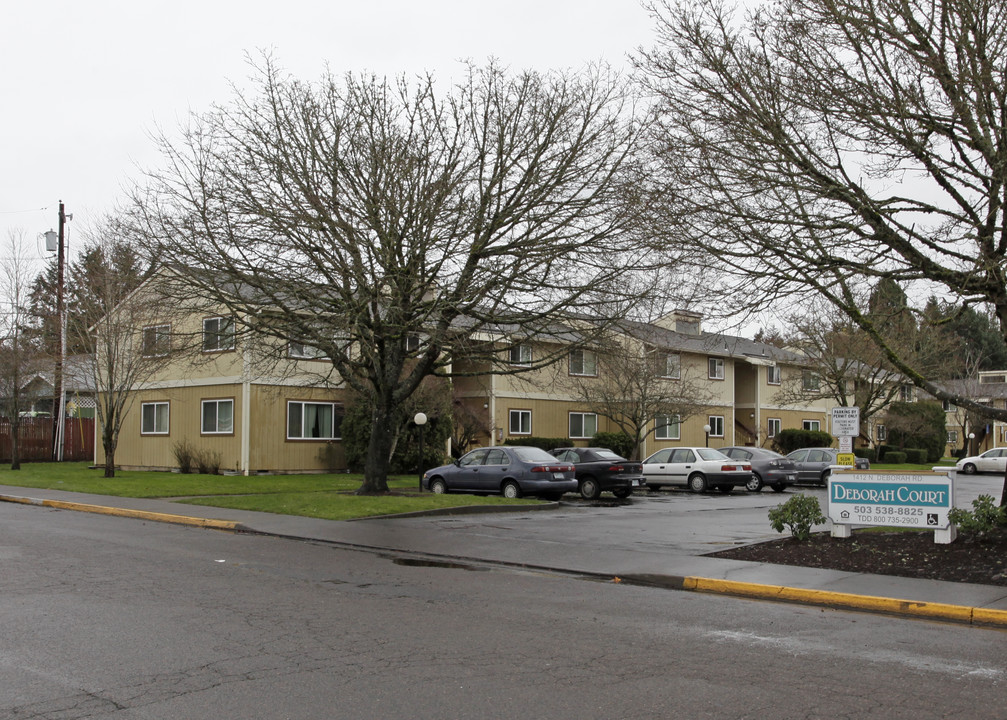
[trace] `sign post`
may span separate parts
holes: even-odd
[[[839,452],[837,456],[837,465],[853,467],[855,463],[855,456],[853,452],[853,439],[860,433],[860,407],[848,407],[840,406],[831,408],[831,428],[833,436],[839,438]]]

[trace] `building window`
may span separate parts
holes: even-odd
[[[572,375],[597,376],[597,354],[591,350],[581,349],[570,350],[569,363],[569,373]]]
[[[768,418],[768,437],[775,437],[780,434],[782,427],[782,423],[781,419],[777,418]]]
[[[722,380],[725,378],[725,366],[723,358],[710,357],[708,360],[708,378]]]
[[[658,415],[655,419],[655,438],[665,440],[679,440],[681,436],[680,431],[680,415]]]
[[[900,398],[902,402],[911,402],[913,398],[912,386],[907,384],[903,384],[900,388]]]
[[[341,436],[342,406],[335,403],[321,402],[288,401],[287,424],[287,439],[339,439]]]
[[[804,430],[813,431],[820,431],[821,425],[820,420],[802,420],[802,426]]]
[[[948,400],[942,400],[942,409],[946,412],[957,412],[957,407],[953,403]]]
[[[169,430],[169,402],[141,403],[141,434],[150,435],[159,435],[168,434]]]
[[[770,384],[777,385],[781,384],[781,368],[777,365],[767,366],[767,383]]]
[[[820,390],[820,376],[815,372],[808,370],[804,370],[802,374],[802,386],[805,391],[816,392]]]
[[[409,333],[406,337],[406,352],[415,352],[419,350],[421,346],[421,338],[419,334],[415,333]]]
[[[291,340],[289,343],[289,357],[296,359],[306,359],[311,360],[324,358],[325,354],[322,350],[312,345],[301,342]]]
[[[681,355],[674,353],[668,353],[664,357],[661,369],[661,376],[670,379],[680,379],[681,375]]]
[[[709,437],[724,437],[724,416],[709,416],[708,421],[710,428]]]
[[[228,399],[224,400],[203,400],[201,404],[202,411],[201,434],[232,434],[234,430],[233,421],[233,400]]]
[[[877,438],[878,442],[883,442],[887,440],[887,436],[886,427],[880,424],[876,426],[877,434]]]
[[[203,329],[202,348],[204,352],[211,352],[229,350],[234,349],[234,328],[233,317],[214,317],[203,319]]]
[[[597,432],[597,415],[593,413],[570,412],[569,417],[569,437],[573,439],[585,439],[592,438]]]
[[[957,430],[947,430],[947,444],[957,446],[958,440],[958,434]]]
[[[515,365],[530,365],[532,362],[532,355],[531,348],[529,345],[519,344],[509,348],[509,363]]]
[[[142,333],[142,355],[145,357],[151,357],[164,356],[168,354],[170,347],[170,325],[159,325],[155,326],[144,327]]]
[[[512,435],[531,435],[531,410],[509,410],[509,433]]]

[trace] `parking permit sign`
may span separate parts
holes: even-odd
[[[855,437],[859,435],[860,417],[860,408],[855,406],[853,407],[846,407],[840,406],[831,408],[832,432],[833,437]]]
[[[948,475],[941,473],[861,473],[847,472],[833,473],[828,482],[828,516],[835,524],[904,527],[938,530],[949,528],[948,512],[952,506],[952,484]]]

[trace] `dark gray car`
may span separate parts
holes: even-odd
[[[776,492],[781,492],[788,486],[795,484],[798,478],[796,466],[793,461],[777,452],[763,448],[743,446],[717,448],[728,457],[746,462],[752,466],[752,478],[745,487],[750,491],[755,492],[761,491],[763,486],[769,486]]]
[[[479,493],[499,493],[509,498],[515,498],[530,494],[556,499],[565,493],[578,491],[578,485],[573,464],[558,460],[540,448],[524,446],[504,446],[474,449],[453,463],[426,471],[422,479],[422,487],[435,493],[441,493],[457,491]]]
[[[830,473],[829,466],[838,464],[837,460],[838,450],[834,448],[803,448],[789,453],[786,457],[793,461],[797,467],[798,477],[798,482],[826,485]],[[865,470],[871,468],[868,459],[856,457],[855,462],[855,468]]]

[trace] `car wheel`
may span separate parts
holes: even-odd
[[[724,494],[728,494],[734,491],[734,485],[717,485],[717,490]]]
[[[600,496],[601,492],[600,486],[596,479],[590,476],[587,476],[581,481],[579,490],[583,498],[589,500],[595,500]]]
[[[504,498],[514,499],[522,497],[522,492],[518,484],[513,481],[508,481],[503,484],[501,492]]]
[[[617,489],[612,491],[614,496],[620,499],[624,499],[628,497],[632,494],[632,490],[623,488],[624,489]]]
[[[968,463],[963,466],[962,470],[966,474],[975,474],[977,470],[976,466],[972,463]]]
[[[822,472],[820,479],[820,483],[823,487],[827,485],[828,480],[831,475],[831,470],[826,470]]]
[[[432,493],[437,494],[444,494],[448,491],[445,482],[440,478],[435,478],[430,481],[429,488]]]
[[[778,483],[771,486],[773,491],[777,493],[780,493],[784,491],[786,486],[782,483]]]
[[[695,473],[688,478],[688,486],[691,491],[695,493],[702,493],[707,491],[707,481],[705,476],[700,473]]]
[[[760,492],[763,486],[763,481],[759,473],[753,472],[750,480],[746,484],[746,489],[751,492]]]

